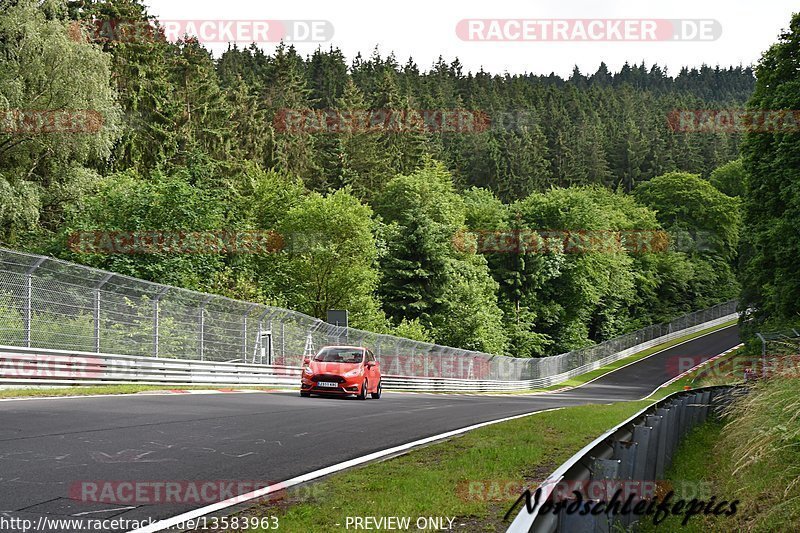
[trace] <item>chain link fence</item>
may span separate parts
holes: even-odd
[[[333,325],[297,312],[158,284],[51,258],[0,248],[0,345],[34,348],[192,360],[299,366],[304,357],[324,345],[335,344],[370,346],[381,362],[383,373],[400,376],[493,380],[534,380],[570,372],[583,373],[583,368],[641,343],[733,314],[738,303],[733,301],[680,317],[667,324],[655,325],[597,345],[556,356],[536,359],[520,359],[448,347]]]

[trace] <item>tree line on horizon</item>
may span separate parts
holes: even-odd
[[[0,101],[6,109],[91,109],[104,117],[98,132],[66,135],[0,134],[0,239],[8,245],[156,281],[291,308],[322,318],[330,308],[349,308],[354,327],[487,352],[534,358],[582,347],[737,296],[736,272],[745,169],[738,155],[742,136],[718,133],[690,134],[670,131],[666,118],[675,110],[744,107],[756,83],[749,67],[683,69],[674,77],[658,66],[628,65],[613,73],[604,64],[591,76],[576,71],[569,77],[464,72],[459,60],[439,60],[428,69],[377,52],[348,61],[338,49],[318,50],[306,58],[281,43],[272,54],[255,47],[231,47],[216,59],[194,38],[172,43],[163,38],[131,39],[89,31],[93,19],[151,21],[140,0],[16,0],[0,7]],[[212,230],[274,231],[293,240],[283,251],[265,254],[85,254],[70,248],[70,236],[81,230]],[[511,119],[508,124],[473,132],[359,131],[328,133],[280,130],[274,118],[283,110],[331,110],[468,110]],[[667,232],[681,246],[655,252],[569,253],[556,241],[545,252],[529,250],[511,253],[454,246],[454,236],[486,231],[513,232],[542,230]],[[88,25],[76,36],[76,21]]]

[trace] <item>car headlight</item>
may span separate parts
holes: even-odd
[[[304,369],[304,373],[307,375],[313,375],[313,370],[309,367],[305,367]]]
[[[345,377],[355,377],[359,376],[362,372],[362,368],[356,368],[344,374]]]

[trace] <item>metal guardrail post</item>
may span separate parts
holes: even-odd
[[[634,464],[634,470],[633,479],[642,482],[647,481],[648,462],[650,446],[650,440],[652,432],[652,428],[641,425],[635,425],[633,432],[633,440],[639,444],[636,457]]]
[[[706,391],[702,393],[701,403],[702,402],[704,406],[702,412],[702,418],[704,422],[708,419],[711,408],[711,391]]]
[[[160,301],[169,291],[171,287],[164,287],[156,296],[153,301],[153,356],[157,358],[159,357],[160,311]]]
[[[638,443],[634,441],[624,441],[616,440],[611,443],[613,452],[612,457],[620,462],[619,471],[619,479],[627,480],[632,479]]]
[[[691,412],[691,424],[690,431],[694,429],[701,421],[701,411],[703,408],[701,404],[702,399],[702,395],[699,393],[692,395]]]
[[[94,345],[94,349],[96,353],[100,353],[100,309],[101,305],[100,296],[100,291],[105,284],[114,276],[110,273],[105,275],[103,279],[93,288],[93,317],[94,331],[93,335]]]
[[[45,257],[39,257],[26,272],[25,276],[26,282],[26,294],[24,312],[24,329],[25,347],[31,348],[31,334],[32,312],[32,278],[33,274],[45,260]]]
[[[675,403],[677,410],[675,433],[675,442],[674,447],[676,450],[680,441],[683,436],[685,429],[685,397],[680,397],[682,398],[677,399]]]
[[[657,458],[656,475],[661,480],[667,467],[671,462],[672,453],[670,448],[671,442],[672,420],[673,410],[666,407],[656,409],[655,414],[661,417],[660,425],[661,427],[661,433],[659,439],[659,454]]]
[[[598,483],[598,486],[603,487],[601,499],[608,501],[612,498],[620,478],[621,461],[617,459],[594,459],[591,471],[591,482],[602,481],[606,483]],[[613,515],[604,514],[597,516],[597,520],[595,526],[597,532],[599,526],[599,531],[610,531],[614,521]]]
[[[634,441],[628,441],[614,440],[611,442],[612,450],[612,458],[619,461],[618,474],[617,479],[623,483],[633,479],[636,458],[638,451],[639,443]],[[628,515],[623,515],[617,518],[624,527],[631,523],[631,517]],[[639,486],[642,487],[641,480]]]
[[[605,514],[598,516],[590,514],[583,515],[579,514],[567,514],[566,507],[562,507],[559,514],[559,518],[558,526],[560,531],[600,533],[607,533],[610,531],[607,518]],[[567,500],[570,502],[575,502],[578,500]],[[588,500],[593,502],[595,500]]]
[[[595,514],[568,513],[568,506],[561,508],[558,518],[558,530],[568,531],[605,532],[611,531],[612,518],[607,513]],[[620,461],[613,459],[594,459],[591,464],[589,482],[594,492],[601,487],[599,500],[592,498],[587,500],[593,502],[601,500],[608,501],[612,495],[607,493],[615,481],[619,479]],[[596,483],[603,481],[611,481],[611,483]],[[578,501],[570,499],[571,503]]]
[[[667,429],[665,419],[663,416],[656,414],[646,416],[646,424],[654,428],[655,433],[653,447],[655,456],[654,457],[652,472],[654,476],[653,480],[662,479],[664,473],[666,441],[666,431]]]

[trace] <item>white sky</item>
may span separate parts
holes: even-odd
[[[658,2],[643,0],[563,0],[557,1],[523,0],[408,0],[392,1],[298,0],[279,2],[252,0],[145,0],[152,13],[163,20],[272,20],[323,19],[332,22],[335,31],[332,41],[322,45],[325,50],[331,44],[341,49],[349,61],[359,51],[367,57],[377,44],[383,56],[393,50],[401,65],[412,55],[421,69],[427,69],[441,54],[447,60],[458,57],[467,70],[476,71],[481,67],[492,73],[531,73],[569,75],[576,63],[584,73],[593,73],[602,60],[614,71],[626,62],[666,65],[674,75],[683,66],[753,64],[789,23],[792,11],[800,11],[797,0],[669,0]],[[558,19],[573,18],[717,19],[724,30],[720,39],[709,42],[465,42],[456,37],[456,22],[466,18]],[[319,44],[300,43],[295,45],[301,54],[311,53]],[[205,44],[216,52],[224,51],[226,44]],[[269,51],[275,48],[272,42],[260,46]]]

